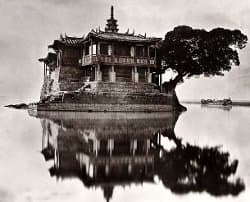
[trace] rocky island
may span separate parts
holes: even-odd
[[[100,29],[92,29],[87,35],[80,38],[60,35],[60,39],[54,40],[53,44],[48,46],[51,51],[45,58],[40,58],[39,61],[43,63],[44,73],[44,80],[41,92],[40,100],[38,103],[30,105],[30,108],[40,111],[100,111],[143,112],[173,111],[181,108],[173,88],[170,91],[162,86],[162,75],[161,68],[157,63],[157,58],[156,49],[162,38],[148,37],[146,35],[136,35],[128,31],[125,33],[118,32],[118,26],[117,21],[114,17],[114,10],[112,5],[111,10],[111,15],[108,20],[104,31]]]

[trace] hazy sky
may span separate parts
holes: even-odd
[[[189,25],[196,28],[204,28],[209,30],[216,27],[223,27],[233,29],[239,29],[250,37],[250,0],[166,0],[65,0],[0,0],[0,23],[1,27],[0,38],[0,96],[5,96],[30,98],[32,100],[38,100],[42,83],[43,67],[36,59],[47,54],[47,47],[53,40],[58,38],[60,33],[66,33],[72,36],[81,36],[88,33],[91,29],[99,27],[104,28],[106,21],[110,14],[110,6],[113,4],[115,8],[115,17],[118,21],[120,31],[124,32],[129,28],[137,33],[144,34],[146,31],[148,36],[164,37],[165,33],[171,30],[178,25]],[[178,96],[182,99],[188,99],[206,97],[231,97],[235,99],[250,99],[250,66],[248,65],[250,61],[250,45],[240,53],[241,66],[235,68],[224,77],[204,78],[196,78],[185,81],[185,83],[178,86],[177,90]]]

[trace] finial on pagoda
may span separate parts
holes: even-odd
[[[112,4],[111,9],[111,19],[114,19],[114,9]]]
[[[107,19],[107,23],[105,29],[106,32],[118,32],[118,26],[117,21],[118,20],[114,19],[114,9],[112,5],[111,7],[111,14],[110,19]]]

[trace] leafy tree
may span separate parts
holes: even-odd
[[[164,61],[162,72],[170,68],[177,74],[167,85],[168,89],[172,89],[175,88],[177,84],[184,81],[184,78],[203,75],[207,77],[218,75],[223,76],[225,71],[230,71],[233,66],[237,66],[240,64],[238,51],[246,46],[247,40],[247,36],[243,34],[240,30],[230,30],[222,28],[216,28],[210,31],[207,31],[203,29],[194,29],[188,26],[179,26],[167,33],[158,50],[158,61]]]

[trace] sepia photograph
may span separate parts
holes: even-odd
[[[167,201],[180,202],[247,202],[250,198],[250,72],[250,48],[248,41],[250,34],[250,0],[113,0],[0,0],[0,190],[0,202],[78,202],[82,201],[95,202],[163,202]]]

